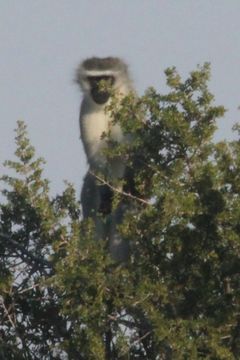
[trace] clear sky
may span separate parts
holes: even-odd
[[[163,72],[165,68],[174,65],[184,77],[199,64],[209,60],[212,65],[212,77],[209,88],[215,95],[216,103],[223,105],[229,110],[225,117],[219,124],[218,139],[231,138],[231,126],[239,120],[240,90],[240,0],[43,0],[39,1],[27,0],[0,1],[0,163],[7,159],[12,159],[15,148],[14,139],[14,129],[19,118],[27,123],[31,142],[35,147],[39,156],[43,156],[47,162],[45,176],[51,180],[51,194],[59,193],[64,187],[63,179],[73,182],[79,193],[83,176],[87,169],[85,157],[79,138],[79,129],[78,120],[81,95],[77,86],[73,83],[74,71],[79,62],[88,56],[119,56],[125,59],[129,65],[138,93],[142,94],[148,86],[154,86],[161,92],[166,91]],[[0,165],[1,174],[4,168]]]

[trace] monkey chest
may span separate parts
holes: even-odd
[[[91,156],[99,152],[102,148],[106,147],[106,138],[103,134],[110,134],[111,139],[122,142],[123,138],[123,135],[119,124],[112,125],[111,119],[105,114],[92,113],[94,114],[89,114],[82,119],[81,128],[81,136],[83,141],[86,148],[87,153]]]

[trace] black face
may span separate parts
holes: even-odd
[[[115,78],[112,76],[105,75],[101,76],[90,76],[87,78],[89,82],[91,89],[91,94],[93,99],[97,104],[101,105],[107,102],[110,96],[110,95],[109,91],[105,90],[101,90],[101,83],[106,83],[106,85],[113,86],[115,81]]]

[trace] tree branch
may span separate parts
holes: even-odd
[[[1,238],[10,242],[19,250],[31,260],[31,262],[39,264],[44,266],[51,267],[51,263],[45,259],[43,258],[38,257],[34,255],[29,251],[22,245],[20,244],[15,240],[11,238],[12,237],[1,232],[0,233],[0,238]]]
[[[102,178],[97,175],[93,172],[89,170],[89,173],[92,175],[103,184],[108,186],[109,188],[115,192],[127,197],[128,197],[141,203],[145,205],[153,205],[150,202],[143,199],[135,196],[130,193],[128,193],[113,186],[108,182],[106,181]]]

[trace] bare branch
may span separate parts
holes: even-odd
[[[10,323],[14,330],[16,330],[16,327],[12,318],[4,302],[4,300],[2,296],[0,296],[0,305],[2,305],[4,312],[8,319]]]
[[[22,290],[18,291],[19,294],[22,294],[29,291],[34,289],[41,286],[40,285],[39,283],[36,284],[34,284],[31,286]]]
[[[106,185],[115,192],[127,197],[128,197],[141,203],[145,205],[153,205],[150,202],[143,199],[121,190],[113,186],[108,182],[106,181],[102,178],[95,174],[94,172],[90,171],[88,172],[92,175],[103,184]]]

